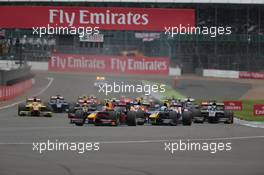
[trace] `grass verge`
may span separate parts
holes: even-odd
[[[254,116],[253,112],[253,108],[254,104],[264,104],[264,100],[242,100],[243,104],[243,110],[239,111],[235,111],[235,116],[240,119],[250,121],[257,121],[264,122],[264,116]]]

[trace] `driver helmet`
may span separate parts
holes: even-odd
[[[113,110],[113,104],[110,102],[106,103],[106,107],[105,105],[106,109],[107,110]]]
[[[168,108],[166,106],[162,106],[161,109],[161,111],[166,111]]]
[[[37,102],[37,97],[33,97],[33,102]]]

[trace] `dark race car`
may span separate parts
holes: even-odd
[[[187,125],[191,125],[192,123],[192,113],[186,109],[185,110],[182,106],[182,104],[174,104],[174,105],[169,107],[168,104],[164,104],[159,110],[153,112],[149,117],[149,123],[153,125],[170,125],[175,126],[179,124]]]
[[[93,112],[97,110],[98,110],[99,105],[96,103],[92,102],[89,100],[81,100],[79,99],[77,103],[73,103],[69,105],[68,116],[69,120],[70,118],[70,123],[75,123],[77,125],[83,125],[85,123],[87,116],[91,114]]]
[[[234,120],[234,115],[233,111],[227,110],[225,110],[225,107],[223,103],[209,102],[203,102],[201,105],[201,118],[203,118],[203,120],[208,122],[209,123],[216,123],[223,122],[228,124],[232,124]]]
[[[63,96],[59,95],[55,95],[57,96],[51,96],[50,99],[49,104],[53,112],[58,113],[63,113],[68,111],[69,105],[65,100]]]
[[[181,101],[180,103],[182,104],[182,108],[186,111],[190,111],[193,119],[193,122],[198,123],[203,123],[205,118],[201,117],[201,113],[200,106],[197,104],[196,104],[194,99],[190,98],[185,98],[187,99],[179,100]]]
[[[88,116],[88,123],[92,123],[97,126],[100,125],[115,126],[122,125],[135,126],[136,124],[136,117],[133,112],[129,111],[129,109],[126,103],[117,103],[107,102],[105,106],[100,110],[92,113]]]

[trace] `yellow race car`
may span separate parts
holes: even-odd
[[[45,104],[38,98],[34,97],[32,98],[28,98],[25,103],[20,103],[18,106],[18,115],[21,116],[39,116],[52,117],[52,111],[50,106],[47,102],[47,104]]]

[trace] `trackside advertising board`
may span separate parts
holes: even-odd
[[[32,87],[33,83],[33,80],[31,79],[29,80],[28,80],[9,86],[0,86],[0,101],[2,101],[12,99],[18,96],[19,95],[20,95]]]
[[[264,73],[262,72],[263,73],[259,72],[239,72],[239,78],[244,79],[264,79]]]
[[[226,110],[235,110],[239,111],[243,109],[243,106],[242,101],[224,101],[224,105]]]
[[[43,27],[47,27],[47,25],[53,26],[70,27],[70,26],[77,27],[99,27],[99,30],[117,30],[160,31],[164,31],[164,26],[169,26],[178,27],[182,26],[187,27],[195,26],[195,9],[173,9],[151,8],[133,8],[107,7],[81,7],[49,6],[0,6],[0,28],[22,28]]]
[[[264,104],[255,104],[254,107],[253,111],[254,109],[254,116],[264,116]]]
[[[138,56],[134,57],[122,56],[108,56],[88,55],[84,55],[62,54],[53,54],[49,60],[49,67],[48,67],[50,71],[61,71],[96,72],[116,73],[133,74],[149,74],[164,75],[168,75],[169,69],[169,59],[162,57],[142,57]]]

